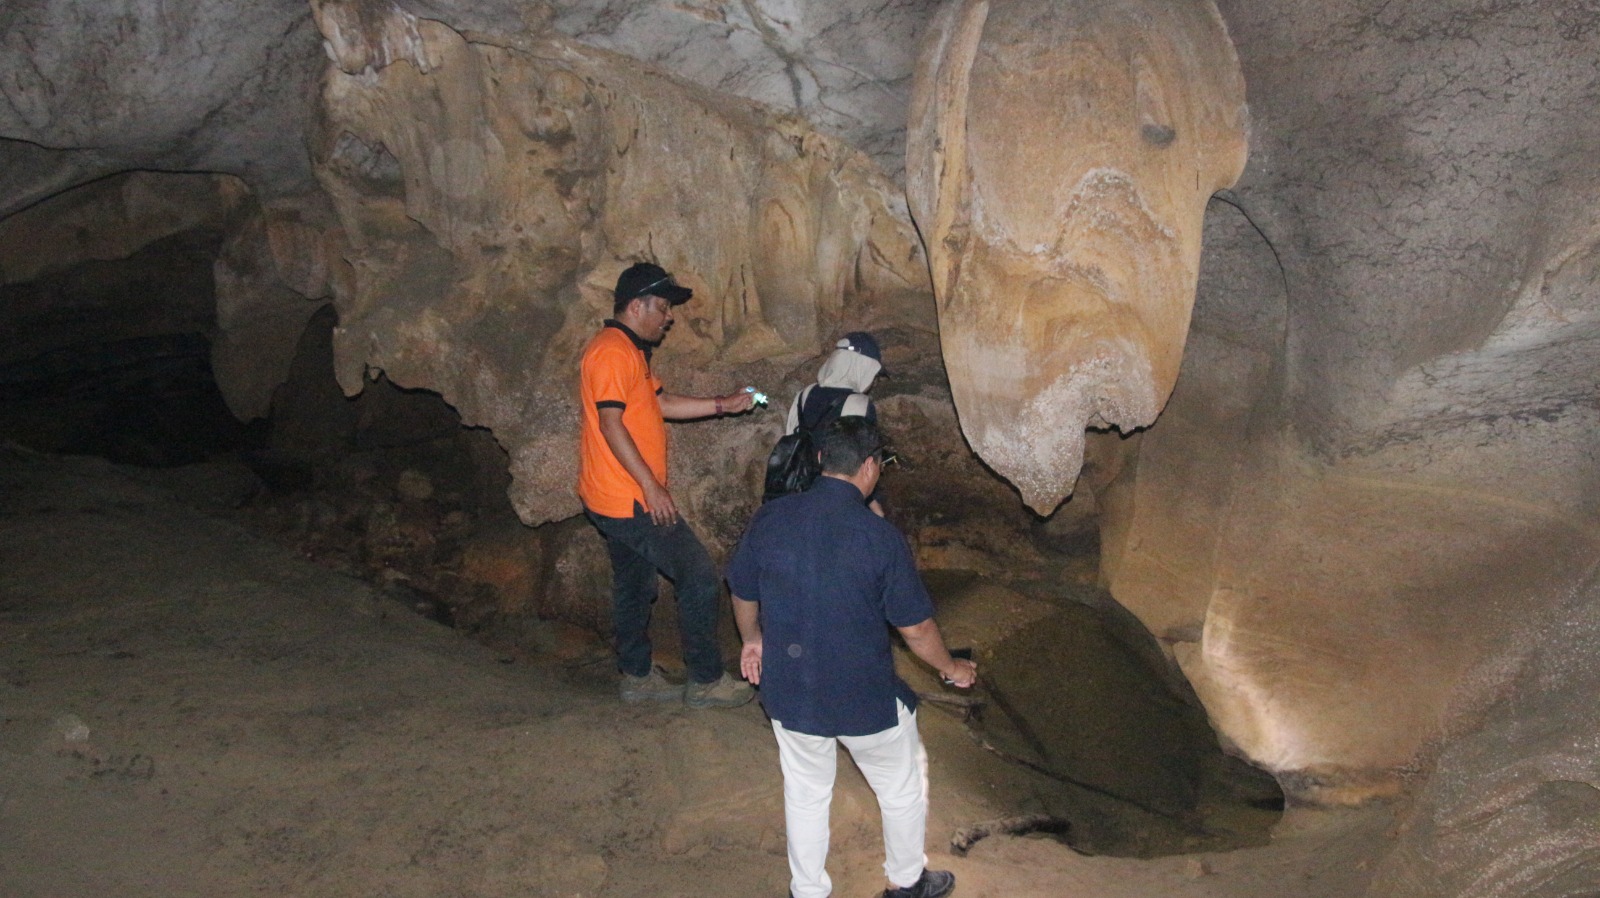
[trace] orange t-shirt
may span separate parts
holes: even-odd
[[[665,423],[657,396],[663,387],[651,371],[643,351],[635,345],[629,333],[620,327],[607,325],[590,342],[582,355],[580,385],[581,424],[578,494],[586,508],[599,515],[625,518],[634,515],[634,502],[644,505],[644,491],[613,454],[599,427],[599,407],[622,407],[623,423],[651,472],[664,486],[667,481],[667,439]]]

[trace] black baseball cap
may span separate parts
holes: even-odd
[[[673,305],[679,305],[689,300],[693,294],[692,290],[676,284],[671,275],[659,265],[647,262],[638,262],[623,271],[618,279],[614,294],[614,301],[619,307],[636,298],[649,295],[659,296]]]
[[[879,362],[880,366],[879,374],[887,376],[888,372],[882,366],[882,358],[880,346],[875,338],[870,333],[858,331],[848,333],[836,343],[837,348],[851,350]]]

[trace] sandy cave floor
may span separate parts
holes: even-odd
[[[782,896],[787,886],[776,748],[759,705],[724,712],[619,705],[609,664],[510,659],[411,613],[359,581],[322,569],[228,521],[193,510],[140,474],[87,458],[58,459],[0,446],[0,895],[16,898],[233,896]],[[1265,848],[1145,860],[1084,856],[1049,838],[993,836],[958,858],[944,847],[956,828],[1004,815],[1030,787],[1027,775],[974,745],[951,715],[930,709],[920,716],[932,763],[931,865],[957,872],[957,896],[1293,896],[1359,896],[1393,823],[1387,810],[1336,812],[1291,809]],[[869,790],[846,762],[835,801],[831,870],[837,895],[870,896],[882,888],[876,812]]]

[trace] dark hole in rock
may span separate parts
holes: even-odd
[[[1176,131],[1170,126],[1153,123],[1148,123],[1141,126],[1140,133],[1143,140],[1153,146],[1164,148],[1172,144],[1176,137]]]
[[[209,342],[200,334],[188,333],[75,344],[0,367],[0,433],[23,445],[45,452],[99,456],[118,463],[147,467],[171,467],[204,461],[219,454],[245,450],[262,444],[263,426],[240,423],[227,408],[211,373]]]

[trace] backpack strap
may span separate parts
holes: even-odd
[[[810,388],[807,388],[802,397],[801,403],[800,428],[815,433],[824,423],[837,418],[838,414],[844,403],[854,393],[846,393],[836,397],[825,406],[813,417],[806,416],[803,411],[804,403],[804,398],[808,398]]]
[[[802,389],[795,397],[786,417],[785,434],[792,434],[801,429],[802,420],[801,413],[805,402],[815,384]]]

